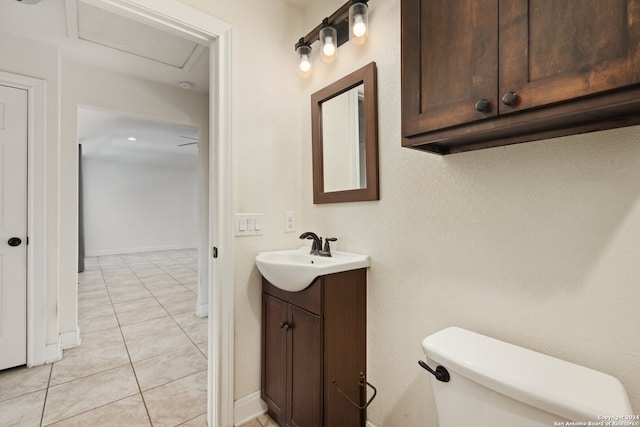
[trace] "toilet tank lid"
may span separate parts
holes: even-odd
[[[632,411],[626,391],[619,380],[607,374],[457,327],[449,327],[426,337],[422,342],[423,350],[428,358],[454,372],[504,395],[532,406],[570,420],[579,421],[597,420],[599,416],[612,416],[631,415]]]

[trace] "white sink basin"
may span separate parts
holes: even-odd
[[[332,251],[332,257],[323,257],[309,254],[309,248],[298,249],[262,252],[256,256],[256,264],[260,272],[271,284],[285,291],[296,292],[304,289],[309,286],[314,279],[318,276],[369,267],[369,256],[337,251]]]

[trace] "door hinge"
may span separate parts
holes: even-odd
[[[218,256],[218,248],[214,246],[213,248],[212,246],[212,256],[213,258],[217,258]]]

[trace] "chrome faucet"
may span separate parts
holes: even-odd
[[[318,237],[315,233],[311,232],[305,232],[300,235],[299,239],[304,239],[313,240],[313,242],[310,253],[312,255],[319,255],[319,254],[322,249],[322,237]]]

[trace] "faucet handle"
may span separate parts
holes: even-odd
[[[321,251],[321,255],[324,256],[331,257],[331,253],[330,242],[334,242],[337,241],[337,238],[326,238],[325,241],[323,250]]]

